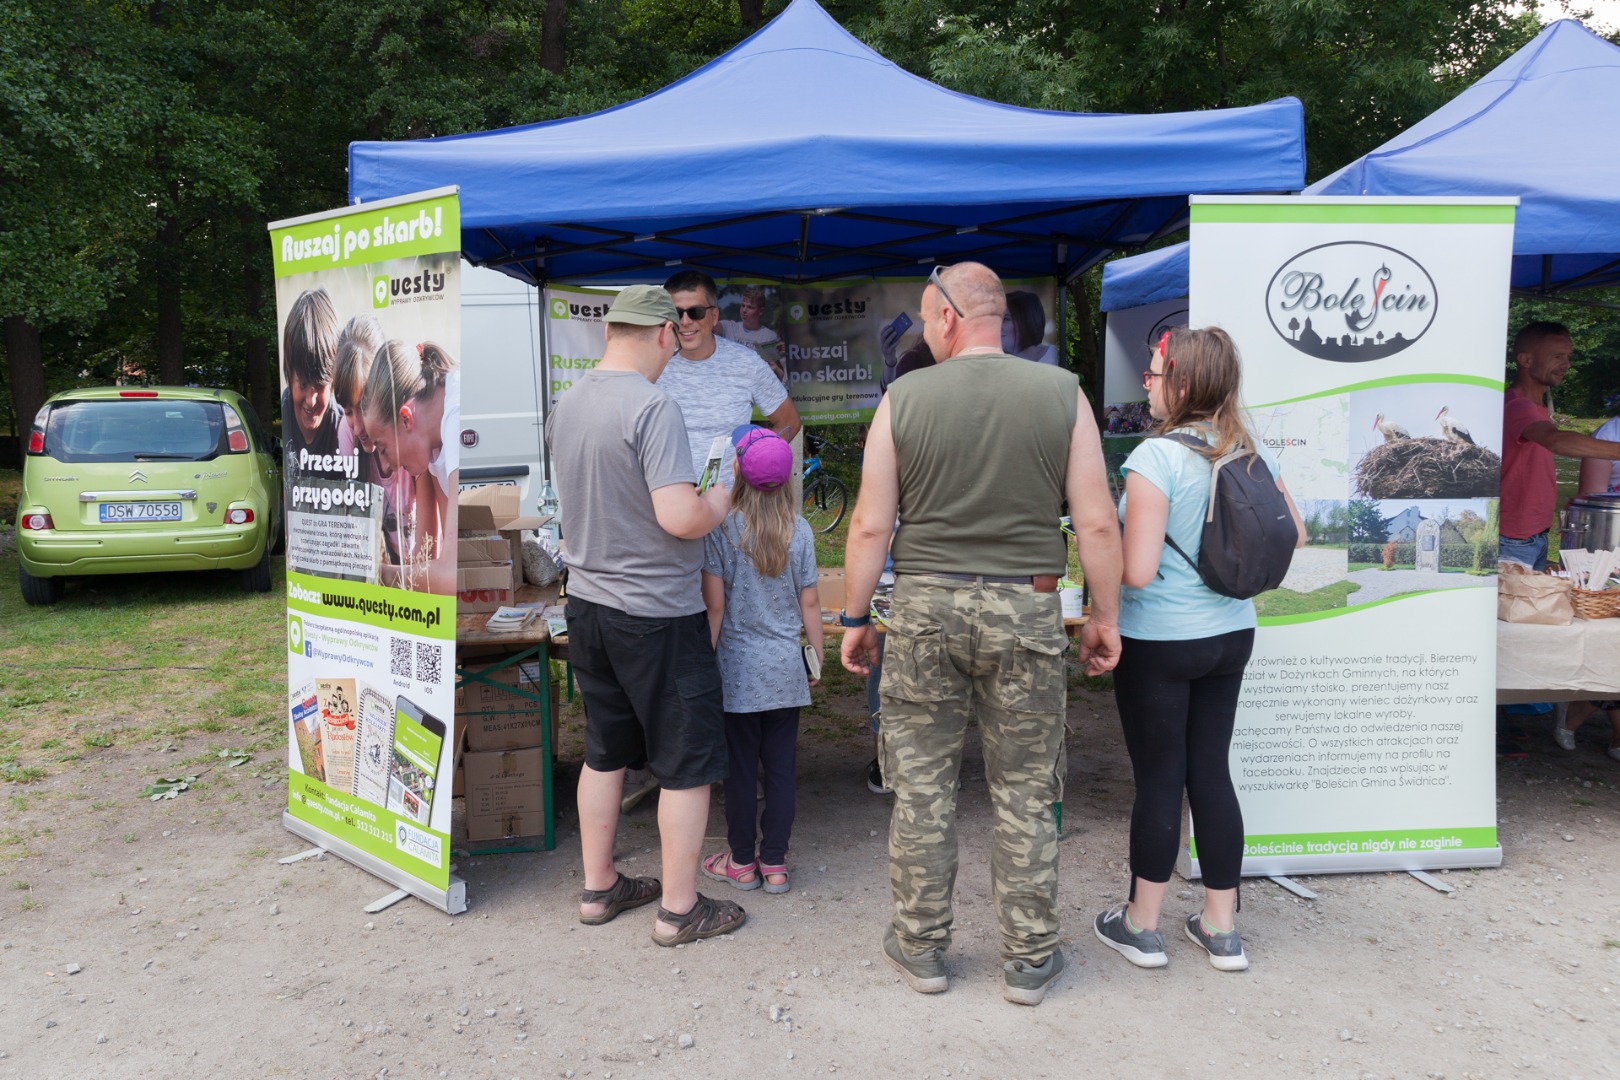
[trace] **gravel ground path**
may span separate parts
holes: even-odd
[[[1347,577],[1347,551],[1343,549],[1306,547],[1296,550],[1288,573],[1280,586],[1301,593],[1309,593]]]
[[[1361,587],[1350,596],[1351,604],[1365,603],[1404,593],[1440,589],[1479,587],[1495,589],[1497,581],[1496,575],[1476,576],[1461,574],[1440,574],[1410,570],[1397,570],[1387,571],[1375,568],[1353,572],[1347,578]]]

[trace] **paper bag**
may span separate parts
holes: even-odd
[[[1537,572],[1519,563],[1503,560],[1498,566],[1498,620],[1507,622],[1555,625],[1570,624],[1574,615],[1571,599],[1571,586],[1568,580]]]

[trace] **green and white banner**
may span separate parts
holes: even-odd
[[[814,425],[851,424],[869,421],[887,384],[911,368],[933,362],[923,342],[919,306],[926,278],[829,282],[821,285],[781,286],[742,278],[720,282],[718,335],[752,347],[785,385],[805,423]],[[547,388],[552,402],[583,372],[599,362],[605,339],[602,318],[616,290],[548,286],[543,296],[547,316]],[[1003,326],[1003,348],[1037,362],[1060,364],[1055,319],[1057,293],[1055,279],[1005,280],[1010,310]]]
[[[460,439],[460,208],[453,188],[271,224],[282,380],[282,429],[287,520],[288,804],[282,820],[290,830],[451,913],[465,909],[465,885],[450,875],[451,779],[458,736],[454,723],[456,500]]]
[[[1243,358],[1244,398],[1258,436],[1274,451],[1310,534],[1281,588],[1255,598],[1261,624],[1240,701],[1230,763],[1247,830],[1244,875],[1498,865],[1494,759],[1497,516],[1506,322],[1515,200],[1195,197],[1191,209],[1190,326],[1220,325],[1232,335]],[[1199,873],[1194,835],[1190,872]]]

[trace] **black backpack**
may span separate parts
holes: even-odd
[[[1168,534],[1164,541],[1194,569],[1204,584],[1215,593],[1244,600],[1279,586],[1288,571],[1299,536],[1286,500],[1264,460],[1254,451],[1237,450],[1212,462],[1211,495],[1202,534],[1200,553],[1196,564]],[[1161,436],[1194,448],[1207,448],[1207,443],[1193,435],[1177,432]]]

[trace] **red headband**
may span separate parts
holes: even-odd
[[[1168,354],[1168,344],[1172,331],[1166,329],[1162,334],[1158,344],[1157,350],[1165,357],[1165,371],[1166,373],[1173,368],[1173,362]]]

